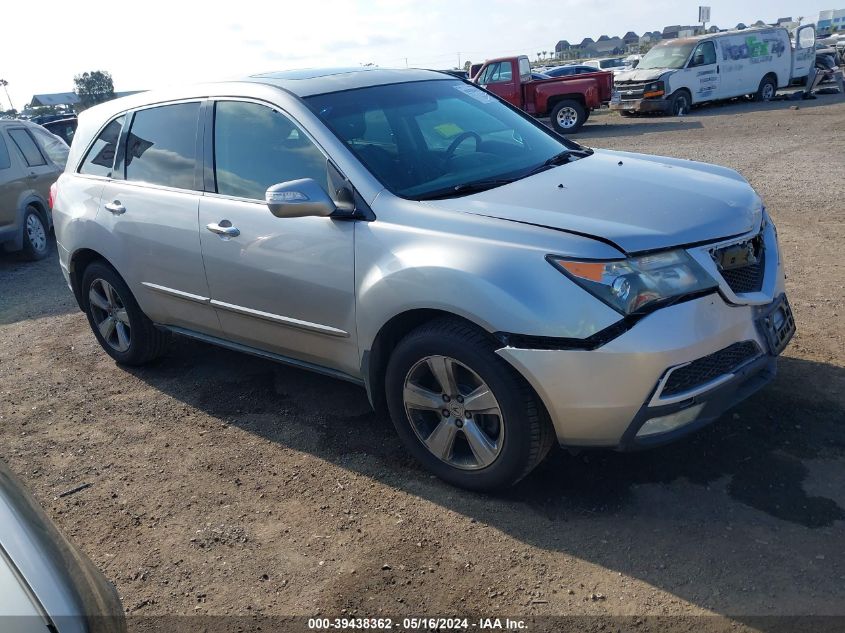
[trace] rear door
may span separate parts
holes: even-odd
[[[795,36],[795,44],[792,53],[792,59],[791,78],[796,79],[806,77],[813,66],[815,62],[815,27],[811,24],[797,29]]]
[[[45,205],[49,198],[49,188],[58,177],[59,170],[47,157],[35,140],[32,134],[24,127],[8,127],[7,132],[12,142],[13,151],[17,151],[24,164],[25,188],[34,190],[37,195],[42,199]]]
[[[336,188],[328,183],[327,158],[299,125],[274,105],[245,100],[219,100],[214,107],[213,130],[210,119],[207,137],[213,138],[213,173],[200,206],[200,240],[212,300],[227,339],[252,347],[352,374],[359,370],[355,326],[354,261],[354,221],[318,217],[276,218],[265,204],[265,192],[272,184],[310,177],[330,192]],[[230,235],[221,234],[220,227],[228,227]]]
[[[3,127],[0,127],[0,243],[16,236],[18,229],[16,224],[18,215],[18,205],[24,186],[23,171],[19,163],[18,157],[10,152],[11,141],[7,138]]]
[[[201,101],[195,100],[150,107],[130,113],[128,126],[124,126],[112,178],[104,185],[97,223],[111,233],[108,241],[112,259],[144,311],[153,321],[213,335],[220,334],[219,322],[211,305],[199,243],[198,214],[202,180],[202,136],[199,128]]]

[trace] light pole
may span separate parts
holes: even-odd
[[[0,84],[4,89],[11,110],[14,110],[14,107],[9,96],[7,87],[9,82],[4,79],[0,79]]]

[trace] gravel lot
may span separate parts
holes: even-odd
[[[778,225],[798,333],[784,355],[776,381],[714,425],[681,443],[639,454],[553,452],[549,460],[513,491],[498,497],[464,493],[428,476],[405,454],[389,422],[372,414],[363,391],[348,384],[186,340],[178,340],[163,360],[145,369],[120,368],[101,351],[63,282],[55,256],[33,265],[0,255],[0,455],[27,483],[55,522],[115,581],[128,615],[453,615],[504,616],[588,615],[589,630],[616,630],[612,616],[626,616],[633,630],[656,630],[653,619],[636,628],[637,617],[719,615],[733,620],[705,620],[713,630],[775,629],[762,616],[845,615],[845,282],[841,260],[845,234],[845,102],[835,95],[810,102],[724,105],[697,110],[683,118],[636,118],[598,112],[577,137],[584,144],[710,161],[738,169],[761,193]],[[63,499],[57,495],[83,482],[93,486]],[[130,628],[140,629],[154,621],[130,617]],[[683,624],[702,631],[705,619]]]

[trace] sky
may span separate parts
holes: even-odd
[[[29,3],[13,2],[3,9],[0,32],[0,78],[7,80],[12,103],[19,111],[35,94],[72,91],[74,74],[100,69],[111,73],[117,91],[160,88],[180,83],[223,79],[272,70],[326,66],[354,66],[371,63],[386,67],[451,68],[470,60],[476,63],[495,56],[527,54],[533,59],[538,51],[553,51],[556,41],[580,42],[584,37],[624,35],[630,29],[639,34],[674,24],[696,24],[699,3],[680,0],[548,0],[526,2],[499,0],[275,0],[240,0],[193,2],[174,0],[135,0],[128,2],[92,0],[42,0],[35,15]],[[781,17],[805,16],[805,22],[815,22],[820,9],[841,8],[845,0],[834,7],[805,0],[710,0],[712,24],[725,28],[762,19],[770,23]],[[5,94],[0,91],[0,110],[9,107]]]

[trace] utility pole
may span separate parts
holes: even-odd
[[[460,69],[461,67],[461,53],[459,52],[457,52],[457,56],[458,62],[457,68]]]
[[[405,66],[407,70],[408,67],[408,58],[406,57],[404,58],[405,62]]]
[[[8,86],[8,82],[4,79],[0,79],[0,84],[4,89],[6,96],[10,106],[10,109],[13,110],[15,109],[10,99],[7,86]]]

